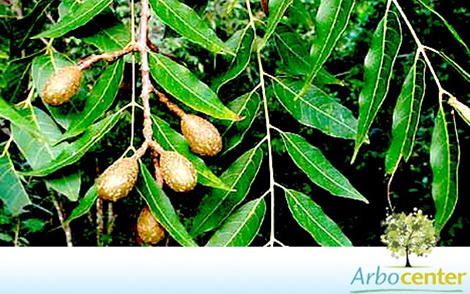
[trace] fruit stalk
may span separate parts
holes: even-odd
[[[84,70],[88,68],[94,63],[103,60],[109,62],[111,62],[120,57],[124,55],[128,54],[132,52],[137,51],[137,46],[136,44],[132,44],[120,50],[112,52],[109,52],[97,55],[92,55],[80,61],[79,60],[78,67],[82,70]]]
[[[166,96],[166,95],[153,88],[153,90],[158,97],[160,101],[161,102],[165,104],[168,108],[171,111],[177,115],[181,118],[185,115],[185,112],[177,105],[171,102]]]

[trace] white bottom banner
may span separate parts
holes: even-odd
[[[326,293],[470,293],[470,248],[435,248],[427,258],[411,255],[410,262],[413,267],[405,267],[405,258],[394,259],[386,248],[371,248],[100,248],[0,248],[0,293],[68,294],[99,293],[205,293],[238,293]]]

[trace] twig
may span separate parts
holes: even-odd
[[[150,38],[147,37],[147,44],[150,49],[156,53],[159,53],[160,51],[157,45],[153,43],[150,39]]]
[[[148,52],[147,42],[148,30],[148,23],[150,16],[150,9],[148,0],[141,0],[141,16],[139,30],[139,34],[137,42],[137,47],[140,53],[141,65],[142,88],[141,95],[143,105],[144,109],[144,123],[143,133],[145,141],[149,142],[153,140],[153,133],[151,115],[151,111],[149,102],[150,96],[150,92],[152,88],[149,71]]]
[[[97,244],[98,246],[102,246],[102,236],[104,231],[104,227],[103,208],[103,202],[102,198],[99,197],[96,202],[96,214],[97,230],[96,235],[97,233]]]
[[[72,238],[72,233],[69,225],[66,221],[65,223],[65,218],[63,210],[61,205],[58,201],[54,196],[55,195],[51,195],[52,201],[56,210],[57,211],[59,220],[61,224],[61,226],[65,234],[67,247],[73,247]]]
[[[14,247],[18,247],[19,246],[18,242],[19,238],[20,226],[20,220],[18,216],[17,220],[17,224],[15,232],[14,241]]]
[[[114,222],[116,217],[114,213],[113,204],[112,202],[108,202],[107,219],[107,235],[111,235],[114,227]]]

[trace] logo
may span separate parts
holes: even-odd
[[[351,281],[350,285],[360,285],[377,286],[384,285],[393,286],[397,285],[406,286],[437,285],[462,285],[464,279],[468,274],[464,272],[445,272],[441,267],[437,271],[427,270],[420,270],[414,271],[406,270],[398,272],[394,271],[391,272],[385,271],[379,266],[377,266],[376,270],[372,272],[367,272],[362,269],[362,267],[359,267]],[[366,291],[350,291],[353,293],[360,293]],[[406,289],[398,289],[401,291]],[[368,289],[369,293],[372,290]],[[399,290],[397,289],[389,289],[392,290]]]
[[[382,242],[387,245],[387,249],[391,251],[393,256],[397,258],[404,256],[406,257],[406,267],[411,267],[409,256],[413,253],[420,257],[431,253],[438,240],[433,220],[429,219],[427,215],[423,215],[422,211],[415,208],[414,212],[407,215],[404,213],[395,213],[387,216],[382,225],[386,227],[385,234],[381,236]]]
[[[403,259],[403,266],[359,266],[350,279],[350,285],[353,290],[349,293],[400,293],[423,292],[446,293],[464,293],[463,287],[466,281],[467,273],[459,270],[451,270],[442,266],[436,268],[419,266],[413,267],[409,257],[413,254],[419,257],[428,256],[436,245],[438,238],[438,230],[435,229],[434,221],[422,213],[422,211],[415,208],[413,212],[409,214],[401,213],[395,213],[388,215],[383,223],[386,232],[381,236],[381,240],[396,259]]]

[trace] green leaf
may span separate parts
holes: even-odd
[[[2,72],[0,79],[0,95],[3,95],[4,97],[8,97],[7,102],[11,102],[18,101],[23,97],[24,93],[28,91],[30,76],[31,62],[34,57],[39,52],[36,52],[35,55],[31,55],[23,58],[14,59],[9,61],[8,63],[4,62],[0,62],[0,66],[5,67],[1,72]]]
[[[78,206],[74,208],[69,217],[67,218],[66,223],[69,223],[74,220],[84,215],[89,212],[95,202],[98,198],[97,186],[93,185],[87,192],[84,197],[80,200]]]
[[[4,100],[0,96],[0,117],[10,121],[11,125],[20,128],[25,131],[29,133],[35,137],[39,139],[44,139],[42,133],[38,131],[36,127],[33,122],[24,117],[19,113]]]
[[[42,231],[45,227],[46,225],[46,221],[38,219],[27,219],[21,223],[21,229],[23,229],[27,231],[29,233],[34,233]]]
[[[236,115],[225,106],[222,103],[214,92],[185,67],[180,65],[169,58],[161,54],[149,53],[150,70],[153,77],[161,87],[181,102],[196,110],[219,119],[235,120],[239,119]]]
[[[268,19],[264,37],[260,43],[258,50],[260,50],[267,42],[270,38],[274,32],[278,24],[281,20],[288,7],[293,3],[293,0],[269,0],[269,17]]]
[[[131,40],[131,36],[130,29],[125,25],[121,21],[109,27],[103,28],[102,29],[101,24],[94,24],[100,27],[97,33],[90,36],[85,37],[81,40],[92,44],[101,50],[105,52],[111,52],[119,50],[125,47]]]
[[[416,58],[414,63],[409,72],[406,78],[396,104],[393,116],[392,136],[393,138],[386,157],[386,172],[390,174],[396,170],[402,157],[407,161],[411,157],[416,134],[418,127],[422,103],[424,99],[425,91],[425,75],[426,67],[424,63]]]
[[[52,5],[56,5],[57,0],[42,0],[38,1],[30,13],[26,16],[20,19],[14,20],[9,23],[10,50],[10,57],[20,57],[22,51],[31,45],[30,37],[37,33],[43,28],[44,24],[47,19],[47,10]]]
[[[118,93],[120,85],[122,81],[124,68],[124,62],[122,58],[108,67],[97,80],[93,88],[87,97],[85,106],[81,116],[76,120],[74,122],[62,137],[61,140],[75,136],[81,133],[94,123],[98,118],[102,117],[109,108],[113,104],[114,100]]]
[[[416,0],[427,9],[438,17],[452,34],[457,41],[465,48],[467,54],[470,56],[470,49],[460,36],[456,30],[454,28],[447,20],[431,7],[422,1],[420,0]]]
[[[205,20],[200,17],[193,9],[177,0],[149,0],[152,8],[160,19],[167,25],[187,39],[215,53],[225,53],[234,54],[231,52],[227,52],[224,42],[218,38],[216,34]]]
[[[254,44],[254,34],[253,30],[251,26],[243,30],[242,34],[236,49],[236,55],[231,62],[229,66],[227,71],[221,76],[215,78],[212,84],[212,89],[214,89],[217,93],[223,85],[234,79],[238,76],[245,70],[249,63]]]
[[[231,122],[224,123],[225,127],[224,132],[223,130],[222,135],[224,142],[224,150],[222,155],[227,153],[232,150],[242,142],[246,134],[249,130],[254,121],[259,110],[261,106],[261,100],[259,95],[255,92],[251,92],[243,95],[237,98],[228,104],[228,108],[235,112],[239,116],[245,117],[242,121],[236,122],[231,121]]]
[[[63,171],[59,174],[53,175],[49,177],[46,181],[47,186],[61,194],[67,197],[70,201],[74,202],[78,201],[81,184],[81,176],[79,171],[73,170],[69,170],[67,171]]]
[[[281,69],[290,75],[306,75],[310,72],[311,66],[311,59],[304,42],[295,31],[285,25],[279,25],[274,34],[277,50],[285,67]],[[323,67],[318,73],[313,83],[318,85],[333,84],[343,85],[344,83],[328,72]]]
[[[294,218],[300,226],[310,233],[317,243],[323,246],[353,246],[351,242],[334,221],[329,218],[323,211],[319,205],[314,202],[311,198],[301,193],[294,190],[285,189],[285,194],[289,208]]]
[[[335,137],[346,139],[354,139],[356,136],[357,122],[352,112],[322,91],[321,89],[314,85],[310,86],[307,92],[295,100],[296,95],[303,86],[303,82],[289,79],[280,80],[276,79],[272,79],[273,86],[275,95],[288,112],[297,120],[304,125],[318,129],[328,135]]]
[[[10,158],[8,153],[0,155],[0,192],[0,199],[3,201],[6,208],[10,213],[14,215],[18,215],[24,212],[24,207],[31,204],[29,197],[24,188],[16,171]]]
[[[172,129],[170,125],[165,121],[157,116],[153,116],[154,124],[154,135],[157,140],[165,150],[177,151],[193,163],[198,171],[198,182],[203,185],[226,190],[230,190],[230,187],[218,178],[206,165],[203,160],[190,151],[189,145],[184,136]]]
[[[38,56],[33,60],[32,67],[32,74],[33,84],[37,93],[42,97],[44,87],[51,75],[55,73],[58,69],[69,66],[74,65],[65,55],[54,53],[56,54]],[[74,96],[70,102],[57,107],[55,107],[45,104],[48,110],[56,121],[64,128],[67,129],[76,119],[80,117],[79,109],[79,105],[83,104],[86,96],[83,86],[78,93]]]
[[[315,24],[315,22],[310,12],[306,9],[305,5],[302,0],[294,0],[292,5],[289,7],[288,12],[288,18],[291,19],[295,19],[297,23],[306,25],[309,28],[313,28]]]
[[[311,67],[310,59],[305,42],[301,40],[298,34],[287,26],[285,25],[279,25],[276,29],[274,35],[276,47],[281,59],[285,66],[285,71],[291,74],[296,75],[306,75],[309,71]]]
[[[13,237],[9,235],[4,233],[0,233],[0,241],[8,243],[12,243],[14,242],[14,238]]]
[[[141,162],[140,167],[140,174],[136,188],[138,193],[145,201],[149,207],[151,212],[158,221],[178,243],[184,246],[188,246],[197,247],[197,245],[188,233],[183,225],[180,221],[178,216],[169,199],[164,192],[156,183],[152,176],[146,167]]]
[[[465,69],[452,59],[444,53],[440,51],[432,50],[432,52],[437,54],[448,63],[465,79],[469,82],[470,82],[470,73],[465,70]]]
[[[24,175],[41,177],[49,175],[58,170],[64,167],[72,164],[80,160],[80,159],[91,147],[105,136],[115,125],[121,116],[120,113],[118,113],[103,119],[93,125],[79,138],[62,151],[58,157],[51,161],[49,165],[42,168],[23,173]]]
[[[315,37],[310,52],[312,60],[311,61],[311,67],[306,79],[305,84],[299,94],[299,96],[303,95],[309,88],[316,76],[323,66],[332,52],[338,41],[347,27],[354,4],[354,0],[322,0],[317,12],[316,19]]]
[[[302,137],[296,134],[290,133],[281,133],[285,145],[290,156],[294,162],[314,183],[333,194],[333,195],[362,201],[368,203],[367,199],[363,197],[337,169],[333,167],[329,161],[324,157],[320,150],[309,143]]]
[[[233,191],[226,191],[217,189],[213,190],[210,195],[205,196],[199,206],[197,214],[190,232],[191,236],[196,236],[200,234],[217,228],[247,196],[251,186],[259,170],[262,161],[263,153],[260,148],[254,148],[246,152],[231,165],[221,176],[221,180],[228,184]]]
[[[250,245],[253,240],[256,236],[260,228],[266,213],[266,204],[264,199],[257,199],[247,203],[238,209],[229,217],[218,231],[216,231],[209,241],[206,246],[211,247],[215,246],[222,247],[227,247],[231,246],[244,247]]]
[[[113,2],[110,0],[81,0],[81,4],[75,6],[63,17],[56,23],[51,26],[47,31],[43,32],[33,38],[56,38],[60,37],[73,30],[88,23],[91,19],[103,11],[107,7]]]
[[[432,136],[432,140],[430,150],[430,162],[433,174],[432,193],[436,209],[435,222],[435,227],[439,233],[451,217],[455,209],[458,197],[458,168],[460,161],[460,151],[456,129],[450,133],[448,128],[452,128],[447,123],[443,106],[441,105],[438,111]],[[454,144],[451,144],[451,134],[453,140],[458,141]]]
[[[25,158],[30,166],[34,169],[40,169],[46,167],[69,146],[69,143],[63,143],[56,145],[52,144],[61,136],[61,131],[52,119],[43,111],[34,107],[34,113],[24,111],[24,117],[28,117],[36,124],[36,128],[44,135],[45,140],[39,140],[35,138],[28,133],[12,125],[11,129],[14,141],[18,148]],[[66,171],[47,179],[46,184],[54,190],[64,195],[71,201],[77,201],[78,199],[81,182],[80,174],[76,171]]]
[[[353,160],[355,159],[361,146],[366,140],[368,132],[379,110],[385,99],[388,92],[394,64],[402,42],[401,26],[397,15],[389,10],[379,24],[373,36],[370,49],[365,59],[364,72],[364,86],[359,97],[359,116],[358,129]]]
[[[34,108],[34,113],[27,111],[22,111],[24,117],[32,121],[35,125],[37,131],[42,133],[46,140],[38,140],[33,137],[27,132],[15,126],[11,127],[14,141],[19,149],[33,169],[40,169],[49,165],[69,144],[67,143],[63,143],[56,146],[53,144],[61,135],[60,130],[53,120],[45,112],[38,108]]]

